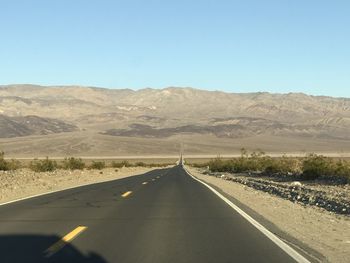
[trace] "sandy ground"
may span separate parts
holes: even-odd
[[[191,174],[204,181],[221,189],[222,191],[236,199],[253,210],[265,219],[278,227],[281,231],[305,244],[312,249],[320,253],[324,258],[317,257],[320,262],[349,262],[350,258],[350,217],[342,215],[336,215],[316,207],[305,206],[271,195],[268,193],[256,190],[236,182],[228,181],[212,176],[201,174],[197,168],[187,167]]]
[[[182,144],[186,159],[190,157],[210,158],[218,156],[235,156],[240,154],[240,149],[243,147],[250,151],[264,150],[268,155],[295,154],[305,155],[312,152],[326,155],[349,156],[350,152],[350,140],[328,139],[321,139],[306,137],[287,137],[262,135],[242,138],[219,138],[213,135],[181,134],[165,138],[146,138],[132,137],[112,136],[100,134],[96,131],[89,131],[82,131],[52,134],[43,136],[41,135],[10,138],[0,138],[0,142],[1,150],[5,152],[5,157],[11,158],[56,157],[66,157],[70,156],[83,157],[95,157],[102,156],[103,158],[117,156],[123,157],[136,156],[176,156],[177,159]],[[335,153],[333,149],[338,149]]]
[[[156,168],[136,167],[124,167],[119,169],[113,168],[106,168],[100,171],[98,170],[77,170],[73,171],[67,170],[57,170],[52,172],[36,173],[28,169],[21,169],[14,171],[0,171],[0,204],[17,199],[48,192],[60,190],[76,186],[118,179],[126,177],[145,173]]]

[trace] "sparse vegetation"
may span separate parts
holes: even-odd
[[[105,163],[105,161],[94,161],[88,166],[81,158],[73,157],[67,157],[62,161],[58,161],[52,160],[47,157],[43,160],[39,159],[35,159],[28,163],[24,161],[14,160],[16,159],[8,160],[4,160],[4,152],[0,151],[0,171],[16,170],[20,168],[28,168],[36,172],[48,172],[53,171],[57,169],[72,170],[82,170],[86,167],[89,169],[96,169],[101,170],[107,167],[117,168],[116,171],[120,168],[125,167],[165,167],[174,163],[148,163],[140,161],[131,162],[127,160],[123,160],[118,162],[114,161],[110,163]]]
[[[30,163],[29,168],[34,171],[37,172],[50,172],[56,170],[58,167],[57,162],[53,160],[50,160],[47,156],[46,159],[42,160],[35,159]]]
[[[303,158],[299,158],[283,156],[279,158],[275,158],[265,155],[265,153],[261,151],[249,154],[245,149],[242,149],[240,157],[224,160],[222,158],[218,157],[212,160],[207,163],[193,166],[202,167],[209,166],[209,170],[213,172],[228,172],[232,173],[249,172],[253,172],[270,176],[293,176],[303,180],[326,179],[334,179],[345,182],[350,182],[350,162],[343,160],[337,160],[324,156],[313,154]]]
[[[332,160],[329,158],[312,154],[303,160],[303,169],[302,178],[306,180],[312,180],[321,177],[331,176],[334,172],[332,168]]]
[[[203,162],[201,163],[191,163],[190,165],[197,168],[201,168],[208,167],[208,162]]]
[[[21,162],[15,159],[11,159],[11,161],[7,161],[6,164],[7,162],[7,166],[8,170],[16,170],[22,167],[21,163],[19,163]]]
[[[103,161],[92,161],[92,163],[89,167],[89,169],[94,169],[101,170],[106,167],[105,162]]]
[[[0,151],[0,171],[4,171],[15,170],[21,167],[20,162],[14,159],[13,159],[10,161],[6,161],[4,158],[4,152]]]
[[[346,182],[350,182],[350,161],[340,160],[337,161],[331,158],[319,155],[312,154],[303,160],[303,169],[302,178],[306,180],[311,180],[321,178],[333,178],[342,180]]]
[[[149,167],[159,167],[157,168],[165,167],[171,165],[173,165],[173,163],[151,163],[146,165]]]
[[[137,167],[146,167],[147,165],[147,164],[141,161],[137,161],[139,162],[136,162],[134,166]]]
[[[1,171],[5,171],[9,170],[8,167],[8,163],[4,158],[4,152],[0,151],[0,169]]]
[[[80,170],[84,169],[85,165],[85,164],[81,158],[80,158],[68,157],[70,158],[65,158],[63,162],[62,167],[63,169],[72,170]]]
[[[122,160],[124,161],[118,162],[113,161],[112,163],[112,167],[115,168],[129,167],[133,166],[126,160]]]
[[[171,165],[171,163],[148,163],[150,164],[141,161],[137,161],[134,163],[132,163],[128,162],[130,161],[124,160],[120,162],[113,161],[111,165],[114,168],[131,167],[165,167],[169,165]]]

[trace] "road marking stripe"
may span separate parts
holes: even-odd
[[[0,206],[2,206],[13,203],[17,202],[22,201],[33,198],[60,192],[86,186],[90,185],[94,185],[101,184],[108,182],[120,180],[124,179],[125,178],[121,178],[117,179],[111,179],[99,182],[91,182],[78,185],[61,189],[59,190],[50,191],[38,194],[28,196],[5,202],[1,203],[0,202]],[[135,174],[131,176],[144,175],[142,174]]]
[[[85,230],[88,228],[85,226],[79,226],[67,234],[58,241],[51,246],[46,250],[44,251],[45,257],[49,257],[51,256],[63,248],[66,244],[70,242]]]
[[[124,193],[121,195],[121,196],[125,198],[125,197],[129,196],[132,192],[133,191],[128,191]]]
[[[273,242],[285,252],[295,260],[300,263],[309,263],[311,262],[295,250],[280,239],[274,234],[267,229],[246,213],[241,209],[225,197],[212,187],[194,176],[183,166],[183,167],[187,174],[191,176],[192,178],[205,186],[213,192],[220,198],[249,222],[260,231]]]
[[[144,182],[141,184],[145,185],[149,182]]]
[[[159,179],[160,177],[159,176],[155,177]]]

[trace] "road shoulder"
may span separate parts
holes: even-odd
[[[350,237],[349,232],[350,220],[345,216],[339,216],[321,210],[303,206],[251,188],[241,184],[202,174],[198,169],[186,166],[192,175],[208,184],[214,188],[284,241],[297,250],[302,252],[312,258],[316,262],[347,262],[350,252],[350,243],[347,242]]]

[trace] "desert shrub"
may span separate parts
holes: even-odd
[[[335,174],[335,169],[333,168],[333,164],[331,159],[327,157],[322,156],[320,155],[312,154],[310,155],[304,159],[303,164],[303,169],[301,177],[306,180],[311,180],[316,179],[322,177],[327,177],[334,176]]]
[[[123,166],[121,162],[117,162],[113,161],[111,165],[113,168],[122,168]]]
[[[58,166],[55,160],[50,160],[47,156],[46,159],[42,160],[35,159],[30,163],[29,168],[34,171],[37,172],[48,172],[56,170]]]
[[[265,153],[260,151],[259,153],[254,152],[249,155],[247,151],[243,148],[241,151],[241,155],[239,158],[235,158],[228,160],[223,160],[219,157],[210,161],[209,161],[208,165],[210,170],[214,172],[238,172],[259,171],[263,171],[267,165]]]
[[[214,172],[234,172],[235,170],[235,165],[233,160],[223,160],[219,157],[218,157],[214,159],[210,161],[209,161],[208,165],[210,170]]]
[[[203,163],[194,163],[188,164],[191,166],[197,168],[204,168],[209,166],[209,163],[207,162]]]
[[[122,161],[121,164],[125,167],[132,167],[132,165],[129,161],[125,160],[126,161]]]
[[[8,165],[7,161],[3,160],[5,159],[0,159],[0,171],[6,171],[10,169],[8,169]]]
[[[260,151],[256,153],[257,152],[254,152],[249,155],[247,149],[246,151],[243,147],[241,150],[241,156],[238,158],[234,158],[231,162],[231,166],[233,167],[233,171],[236,172],[246,172],[251,171],[260,172],[264,170],[266,165],[267,157],[266,157],[264,152]]]
[[[13,159],[10,161],[6,161],[8,170],[16,170],[20,168],[21,168],[21,164],[20,161]]]
[[[241,151],[241,157],[235,158],[228,160],[222,160],[221,158],[217,158],[210,161],[207,165],[209,165],[209,169],[214,172],[234,172],[238,173],[243,172],[263,172],[269,175],[280,173],[278,174],[300,174],[302,169],[301,170],[302,164],[300,160],[296,158],[292,158],[284,156],[280,158],[273,158],[264,154],[262,151],[254,152],[250,154],[243,148]]]
[[[139,161],[135,163],[134,166],[139,167],[146,167],[147,165],[147,164],[141,161]]]
[[[223,169],[223,160],[219,157],[216,158],[211,160],[210,160],[208,164],[209,166],[210,171],[215,172],[221,172]]]
[[[130,167],[133,165],[126,160],[122,160],[124,161],[118,162],[113,161],[112,163],[112,167],[115,168]]]
[[[342,160],[340,160],[332,167],[334,167],[335,173],[338,176],[343,180],[348,183],[350,182],[350,163],[346,161]]]
[[[4,158],[4,152],[0,151],[0,169],[1,171],[5,171],[9,170],[8,163]]]
[[[151,167],[160,167],[158,168],[164,167],[175,164],[173,163],[151,163],[146,166]]]
[[[350,162],[345,160],[335,161],[334,159],[314,154],[309,155],[305,158],[295,158],[284,156],[280,158],[274,158],[267,156],[262,152],[249,154],[245,149],[242,149],[241,157],[228,160],[224,160],[218,157],[208,162],[209,169],[213,172],[263,172],[268,175],[280,175],[278,176],[296,175],[305,180],[313,180],[318,178],[329,179],[336,179],[343,182],[350,182]]]
[[[302,162],[300,158],[293,158],[285,156],[283,156],[279,161],[281,165],[281,170],[280,172],[284,173],[301,174],[302,170]]]
[[[140,161],[134,162],[136,163],[131,163],[128,161],[126,160],[122,160],[124,161],[118,162],[113,161],[111,165],[114,168],[131,167],[165,167],[169,165],[171,165],[174,163],[147,163]]]
[[[105,168],[106,164],[105,166],[105,162],[101,161],[92,161],[92,163],[89,167],[90,169],[94,169],[101,170],[104,168]]]
[[[260,151],[258,152],[254,152],[249,155],[248,158],[244,158],[247,160],[247,165],[246,169],[252,171],[263,171],[265,168],[265,161],[267,157],[266,157],[264,152]]]
[[[293,158],[285,156],[284,156],[280,158],[276,158],[266,157],[264,160],[264,165],[263,163],[264,171],[267,175],[280,174],[286,174],[284,175],[290,174],[299,175],[302,171],[302,162],[297,158]]]
[[[0,171],[16,170],[17,169],[21,167],[21,163],[17,160],[13,159],[10,161],[6,161],[4,158],[4,152],[0,151]]]
[[[80,170],[84,169],[85,165],[85,164],[81,158],[68,157],[70,158],[65,158],[65,160],[63,162],[62,167],[63,169],[72,170]]]
[[[265,158],[264,163],[264,173],[268,175],[271,175],[279,173],[283,170],[281,163],[277,160],[270,157],[269,158]]]

